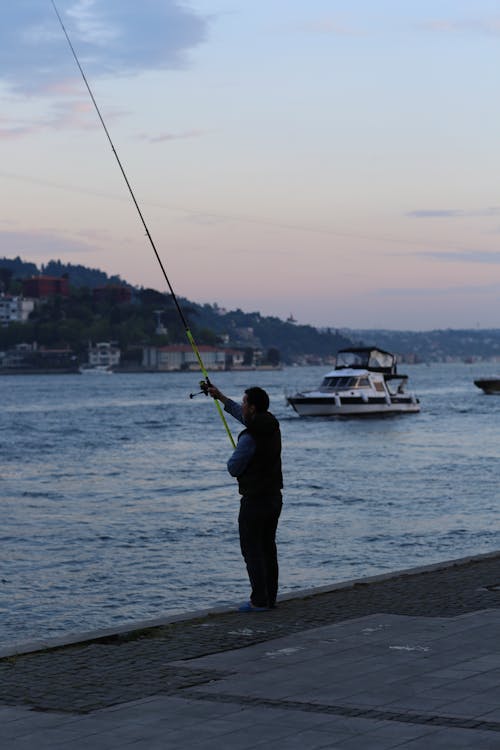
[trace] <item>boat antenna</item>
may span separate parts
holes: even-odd
[[[150,244],[163,275],[185,330],[186,335],[195,355],[204,378],[200,385],[202,392],[208,395],[208,388],[211,384],[208,375],[192,333],[175,293],[141,210],[124,168],[115,147],[89,83],[54,0],[50,0],[54,10],[86,87],[117,162]],[[224,415],[219,400],[213,399],[231,443],[235,448],[235,442]]]

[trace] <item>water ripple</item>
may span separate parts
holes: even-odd
[[[233,603],[248,595],[237,530],[238,495],[225,467],[231,448],[211,401],[190,401],[188,395],[196,386],[197,374],[187,373],[86,379],[71,376],[19,378],[4,377],[0,418],[2,515],[0,601],[2,612],[0,645],[104,627],[190,610]],[[301,368],[275,373],[222,373],[216,377],[221,389],[238,399],[246,385],[260,384],[270,392],[273,410],[282,423],[285,485],[285,504],[279,530],[281,585],[284,592],[500,548],[500,529],[497,521],[498,447],[500,440],[500,399],[486,398],[472,385],[480,366],[444,365],[409,369],[410,381],[423,402],[421,415],[393,420],[300,420],[285,405],[283,393],[291,377],[301,389],[320,381],[321,368]]]

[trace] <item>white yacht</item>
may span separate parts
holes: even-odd
[[[301,392],[286,396],[287,401],[300,416],[381,416],[406,413],[416,413],[420,411],[419,401],[414,394],[405,391],[408,376],[397,373],[396,359],[394,355],[374,347],[346,348],[338,352],[335,369],[327,373],[318,388]]]
[[[80,366],[79,371],[82,374],[93,374],[91,375],[98,374],[96,375],[104,374],[108,375],[113,373],[111,366],[101,365],[96,365],[84,364]]]

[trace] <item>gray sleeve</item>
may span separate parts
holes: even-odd
[[[254,439],[247,433],[243,433],[239,439],[236,447],[232,455],[227,462],[227,468],[232,477],[239,477],[247,467],[255,453],[256,447]]]
[[[228,399],[224,407],[224,411],[228,413],[243,424],[244,424],[242,413],[242,409],[241,405],[237,403],[230,399]]]

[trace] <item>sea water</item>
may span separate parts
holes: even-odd
[[[237,529],[238,498],[235,482],[225,471],[231,445],[212,400],[202,395],[190,400],[189,393],[198,390],[198,373],[0,377],[0,441],[0,648],[28,641],[121,626],[141,620],[236,603],[248,597],[248,583],[240,554]],[[438,364],[401,367],[421,402],[421,414],[369,419],[299,418],[285,402],[284,390],[316,386],[327,368],[316,367],[213,374],[213,381],[227,394],[239,400],[245,387],[258,384],[270,392],[271,408],[282,424],[285,502],[278,532],[281,593],[500,549],[498,458],[500,442],[500,396],[485,396],[472,382],[479,375],[495,374],[494,365]],[[241,425],[228,416],[228,423],[236,437]]]

